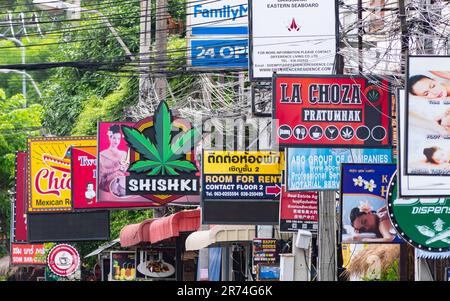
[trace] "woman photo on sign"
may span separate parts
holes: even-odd
[[[107,133],[109,141],[109,148],[100,152],[100,159],[102,163],[99,170],[99,189],[113,194],[120,197],[125,195],[125,178],[129,164],[127,158],[127,152],[117,149],[122,139],[122,134],[119,125],[111,125]]]

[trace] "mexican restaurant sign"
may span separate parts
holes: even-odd
[[[281,192],[282,174],[282,170],[284,166],[284,158],[283,153],[267,151],[203,151],[203,199],[274,199],[278,200]]]
[[[303,76],[273,75],[273,101],[274,115],[277,122],[275,126],[275,133],[278,143],[282,146],[320,146],[383,147],[390,146],[391,137],[390,128],[390,103],[389,84],[387,80],[368,79],[356,76]]]
[[[415,247],[425,251],[436,252],[443,252],[450,251],[450,198],[411,198],[405,199],[401,198],[397,198],[397,191],[398,187],[396,182],[397,172],[395,172],[390,181],[389,186],[389,192],[387,196],[388,206],[388,211],[392,222],[400,236],[406,241]]]
[[[189,121],[179,118],[174,118],[166,103],[161,101],[154,116],[142,120],[133,126],[122,125],[121,129],[130,148],[130,165],[127,170],[129,174],[126,178],[126,195],[140,195],[160,204],[165,204],[175,200],[185,195],[198,195],[200,191],[198,166],[193,149],[201,137],[200,133],[192,128]]]
[[[28,152],[29,156],[28,165],[28,173],[29,177],[28,186],[29,195],[28,202],[28,212],[72,211],[71,190],[71,146],[96,146],[96,137],[47,137],[45,138],[28,138]]]

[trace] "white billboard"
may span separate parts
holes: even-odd
[[[249,0],[250,30],[250,76],[252,80],[269,80],[274,72],[288,74],[332,74],[336,52],[336,44],[337,26],[336,21],[337,9],[335,1],[331,0]]]

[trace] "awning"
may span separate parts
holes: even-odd
[[[86,258],[100,254],[100,253],[109,248],[110,248],[119,243],[119,238],[118,238],[114,240],[97,248],[97,249],[90,253],[85,256],[84,258]]]
[[[132,224],[128,225],[121,229],[119,237],[119,240],[122,247],[128,247],[132,246],[137,245],[144,242],[150,242],[150,225],[157,219],[147,219],[140,223],[136,224]]]
[[[193,210],[189,210],[181,211],[166,217],[160,218],[154,221],[150,226],[150,239],[151,243],[155,243],[172,237],[178,237],[180,232],[189,232],[196,231],[200,228],[201,220],[200,222],[201,213],[201,209],[197,209]]]
[[[430,252],[417,249],[416,250],[416,255],[418,258],[429,259],[446,259],[450,258],[450,252]]]
[[[255,225],[217,225],[208,230],[198,231],[191,234],[187,237],[185,245],[187,251],[194,250],[198,250],[220,242],[248,242],[253,240],[256,236]]]

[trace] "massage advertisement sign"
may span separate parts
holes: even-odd
[[[388,193],[390,179],[396,170],[396,164],[342,164],[341,196],[342,220],[342,243],[364,243],[401,242],[401,239],[396,236],[396,231],[390,221],[387,206],[386,197]]]
[[[45,265],[46,263],[45,252],[45,248],[44,244],[23,244],[13,243],[11,246],[11,264],[16,265]]]
[[[158,205],[141,197],[142,201],[140,202],[127,200],[126,198],[119,199],[115,201],[104,202],[106,201],[98,202],[96,193],[97,189],[97,147],[93,146],[94,147],[72,147],[72,161],[71,165],[72,171],[72,200],[74,209],[85,209],[108,208],[135,207],[157,206]]]
[[[288,192],[283,189],[280,202],[280,231],[285,232],[296,232],[299,230],[307,230],[315,232],[318,230],[318,192]]]
[[[379,164],[392,163],[392,149],[360,149],[316,148],[288,148],[287,153],[287,191],[336,190],[340,190],[341,168],[341,163],[374,163]]]
[[[253,199],[264,200],[262,199],[278,200],[281,192],[282,172],[284,165],[284,158],[283,153],[267,151],[203,151],[203,198],[210,200],[216,199],[220,200],[225,199]]]
[[[28,152],[29,156],[28,165],[28,172],[29,176],[28,183],[28,212],[44,212],[67,211],[72,210],[71,189],[71,146],[95,146],[97,142],[95,137],[46,137],[44,138],[28,138]]]
[[[199,132],[192,128],[189,121],[181,118],[174,118],[166,103],[161,101],[153,117],[143,119],[132,126],[122,125],[121,130],[127,143],[130,147],[129,158],[129,164],[115,164],[127,167],[128,174],[123,178],[124,182],[118,184],[118,193],[125,195],[139,195],[159,204],[163,205],[187,195],[200,195],[199,167],[195,158],[194,149],[201,136]]]
[[[389,84],[387,80],[368,79],[363,77],[353,76],[317,76],[273,75],[273,105],[276,124],[274,122],[276,139],[280,146],[289,146],[346,147],[359,148],[368,147],[375,148],[389,147],[391,142],[390,121],[390,114],[391,106],[390,101]]]
[[[388,194],[386,198],[388,202],[388,211],[392,222],[400,236],[407,242],[417,248],[425,251],[436,252],[445,252],[450,251],[450,198],[397,198],[397,186],[396,182],[397,172],[395,172],[390,181]]]
[[[408,62],[406,105],[406,165],[406,175],[450,175],[450,56],[409,56]]]

